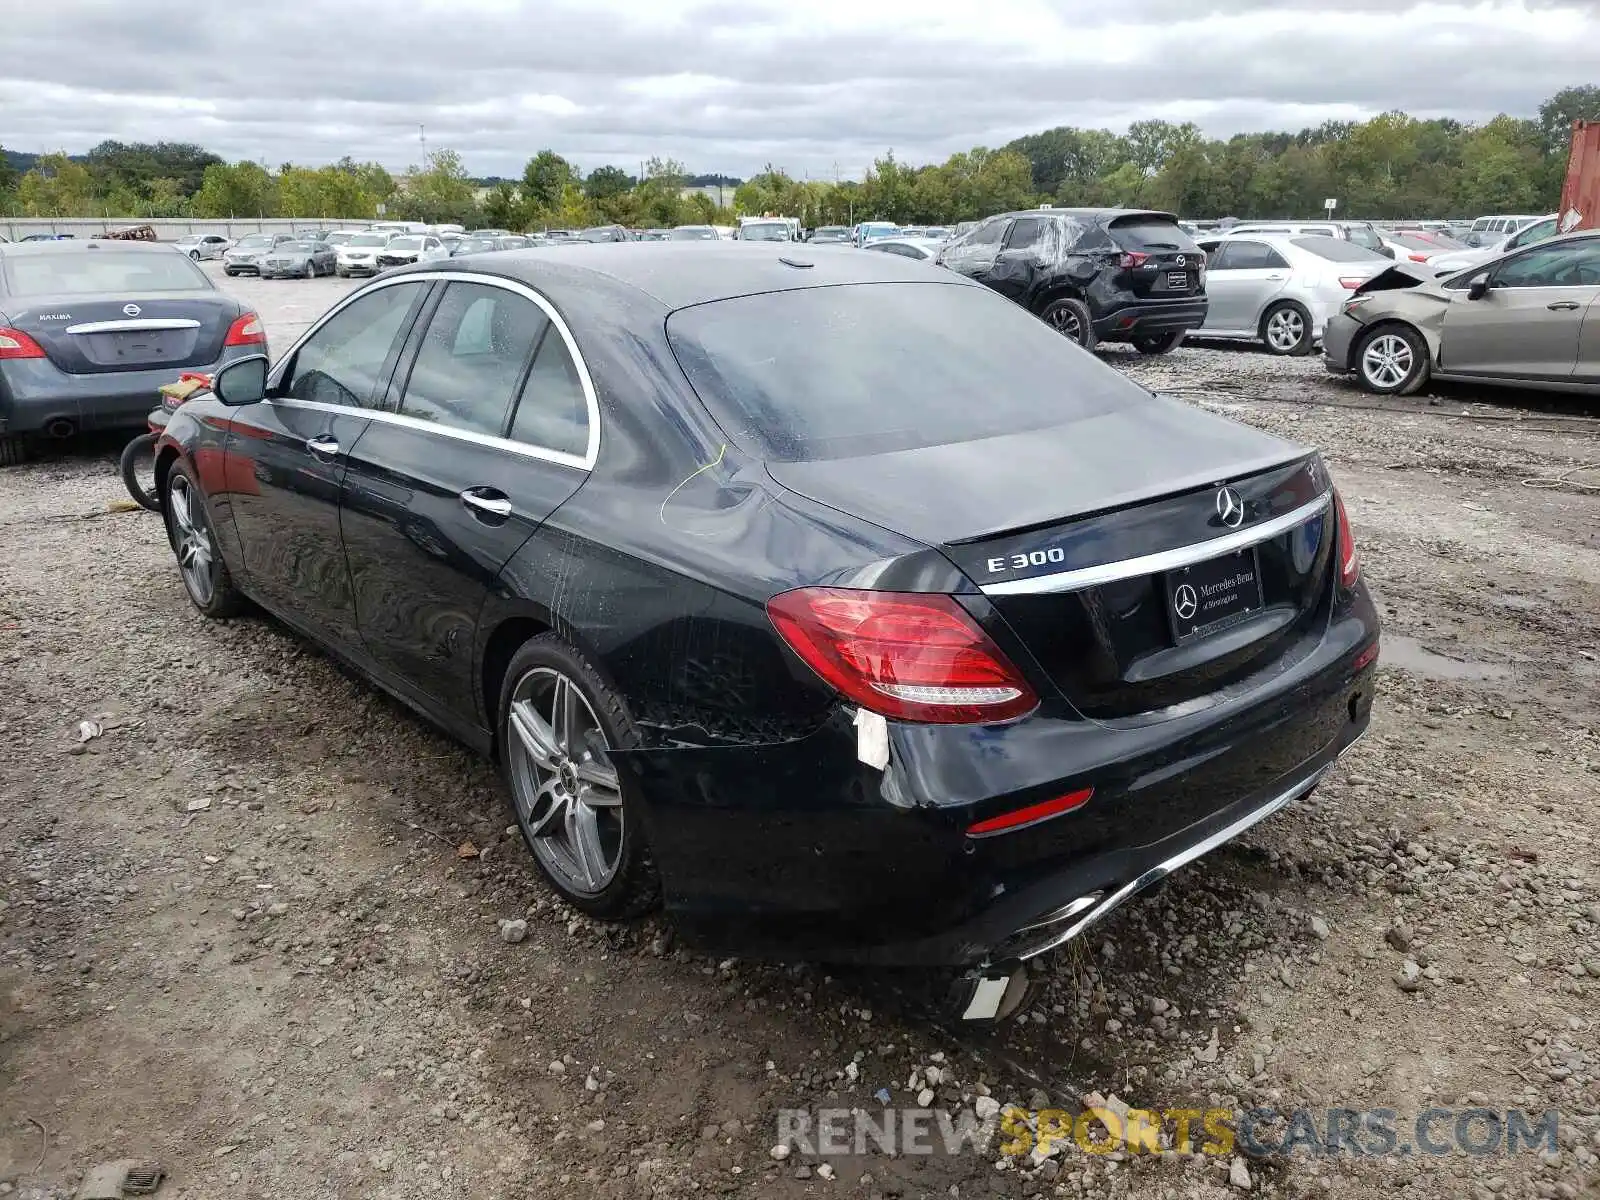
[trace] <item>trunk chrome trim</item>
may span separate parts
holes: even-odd
[[[200,329],[201,321],[185,318],[136,318],[108,320],[75,324],[64,328],[67,334],[80,335],[115,332]]]
[[[1078,936],[1133,896],[1193,861],[1218,848],[1311,791],[1334,765],[1330,762],[1254,809],[1244,814],[1225,827],[1175,853],[1096,902],[1080,919],[1054,936],[1022,952],[1018,957],[1024,962],[1058,947]],[[1038,926],[1036,921],[1018,932],[1025,932]],[[1073,902],[1068,909],[1081,905],[1085,897]]]
[[[1289,531],[1327,510],[1332,503],[1331,489],[1305,505],[1267,521],[1199,543],[1129,559],[1028,578],[981,584],[980,589],[985,595],[996,596],[1069,592],[1126,579],[1177,569],[1253,546]]]

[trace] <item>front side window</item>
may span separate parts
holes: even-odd
[[[1035,248],[1040,242],[1049,223],[1048,218],[1022,217],[1013,222],[1005,240],[1005,248],[1023,250]]]
[[[477,283],[451,282],[435,310],[409,376],[399,410],[402,415],[460,430],[491,436],[503,436],[516,385],[531,354],[548,321],[541,309],[527,298],[505,289]]]
[[[1001,218],[988,221],[980,225],[969,234],[964,240],[963,245],[971,247],[994,245],[998,245],[1008,223],[1007,219]]]
[[[1590,239],[1553,246],[1543,246],[1523,253],[1501,265],[1494,274],[1494,286],[1505,288],[1562,287],[1594,286],[1600,283],[1600,239]]]
[[[421,282],[380,287],[354,300],[328,319],[297,351],[286,378],[280,385],[281,394],[300,400],[362,408],[377,406],[383,370],[399,337],[406,318],[425,285]]]

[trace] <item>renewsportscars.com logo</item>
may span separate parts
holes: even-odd
[[[943,1109],[887,1108],[873,1112],[859,1108],[781,1109],[777,1115],[777,1147],[811,1156],[960,1154],[965,1151],[1039,1158],[1076,1151],[1092,1155],[1181,1153],[1229,1156],[1238,1151],[1257,1157],[1282,1155],[1374,1157],[1463,1154],[1480,1157],[1557,1150],[1559,1126],[1558,1111],[1428,1108],[1406,1120],[1390,1108],[1273,1109],[1183,1108],[1147,1109],[1091,1104],[1079,1112],[1056,1109],[1029,1110],[980,1098],[976,1113],[967,1110],[954,1117]]]

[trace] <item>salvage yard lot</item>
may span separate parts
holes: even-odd
[[[60,1197],[97,1161],[151,1155],[171,1172],[163,1197],[1198,1195],[1282,1195],[1466,1197],[1499,1176],[1502,1196],[1575,1196],[1594,1186],[1600,1142],[1600,497],[1561,476],[1600,459],[1600,425],[1578,403],[1460,392],[1377,402],[1307,360],[1188,345],[1166,358],[1104,355],[1144,383],[1326,451],[1387,627],[1372,731],[1315,794],[1191,867],[1043,965],[1037,996],[1019,1020],[987,1035],[944,1027],[920,1010],[926,979],[702,958],[677,947],[666,923],[601,926],[551,900],[509,823],[493,771],[267,618],[208,623],[190,608],[156,517],[107,510],[123,494],[104,444],[0,473],[0,737],[0,1156],[0,1184]],[[1111,1160],[1069,1150],[1043,1162],[986,1153],[773,1159],[778,1110],[914,1105],[933,1065],[932,1106],[960,1113],[985,1094],[1029,1107],[1072,1107],[1093,1090],[1142,1107],[1559,1108],[1560,1151],[1503,1158]],[[353,282],[242,280],[223,285],[258,308],[279,351]],[[525,939],[503,941],[499,921],[527,920]]]

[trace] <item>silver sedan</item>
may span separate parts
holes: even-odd
[[[1207,256],[1205,285],[1208,307],[1205,321],[1191,336],[1259,341],[1274,355],[1306,355],[1321,338],[1324,327],[1358,286],[1394,264],[1390,259],[1352,241],[1324,236],[1258,232],[1198,241]]]
[[[192,260],[197,261],[222,257],[223,253],[234,244],[233,240],[218,234],[189,234],[177,240],[174,244]]]
[[[315,278],[319,275],[333,275],[337,268],[337,252],[335,247],[325,242],[311,239],[301,239],[280,243],[261,255],[257,262],[260,278],[289,277]]]

